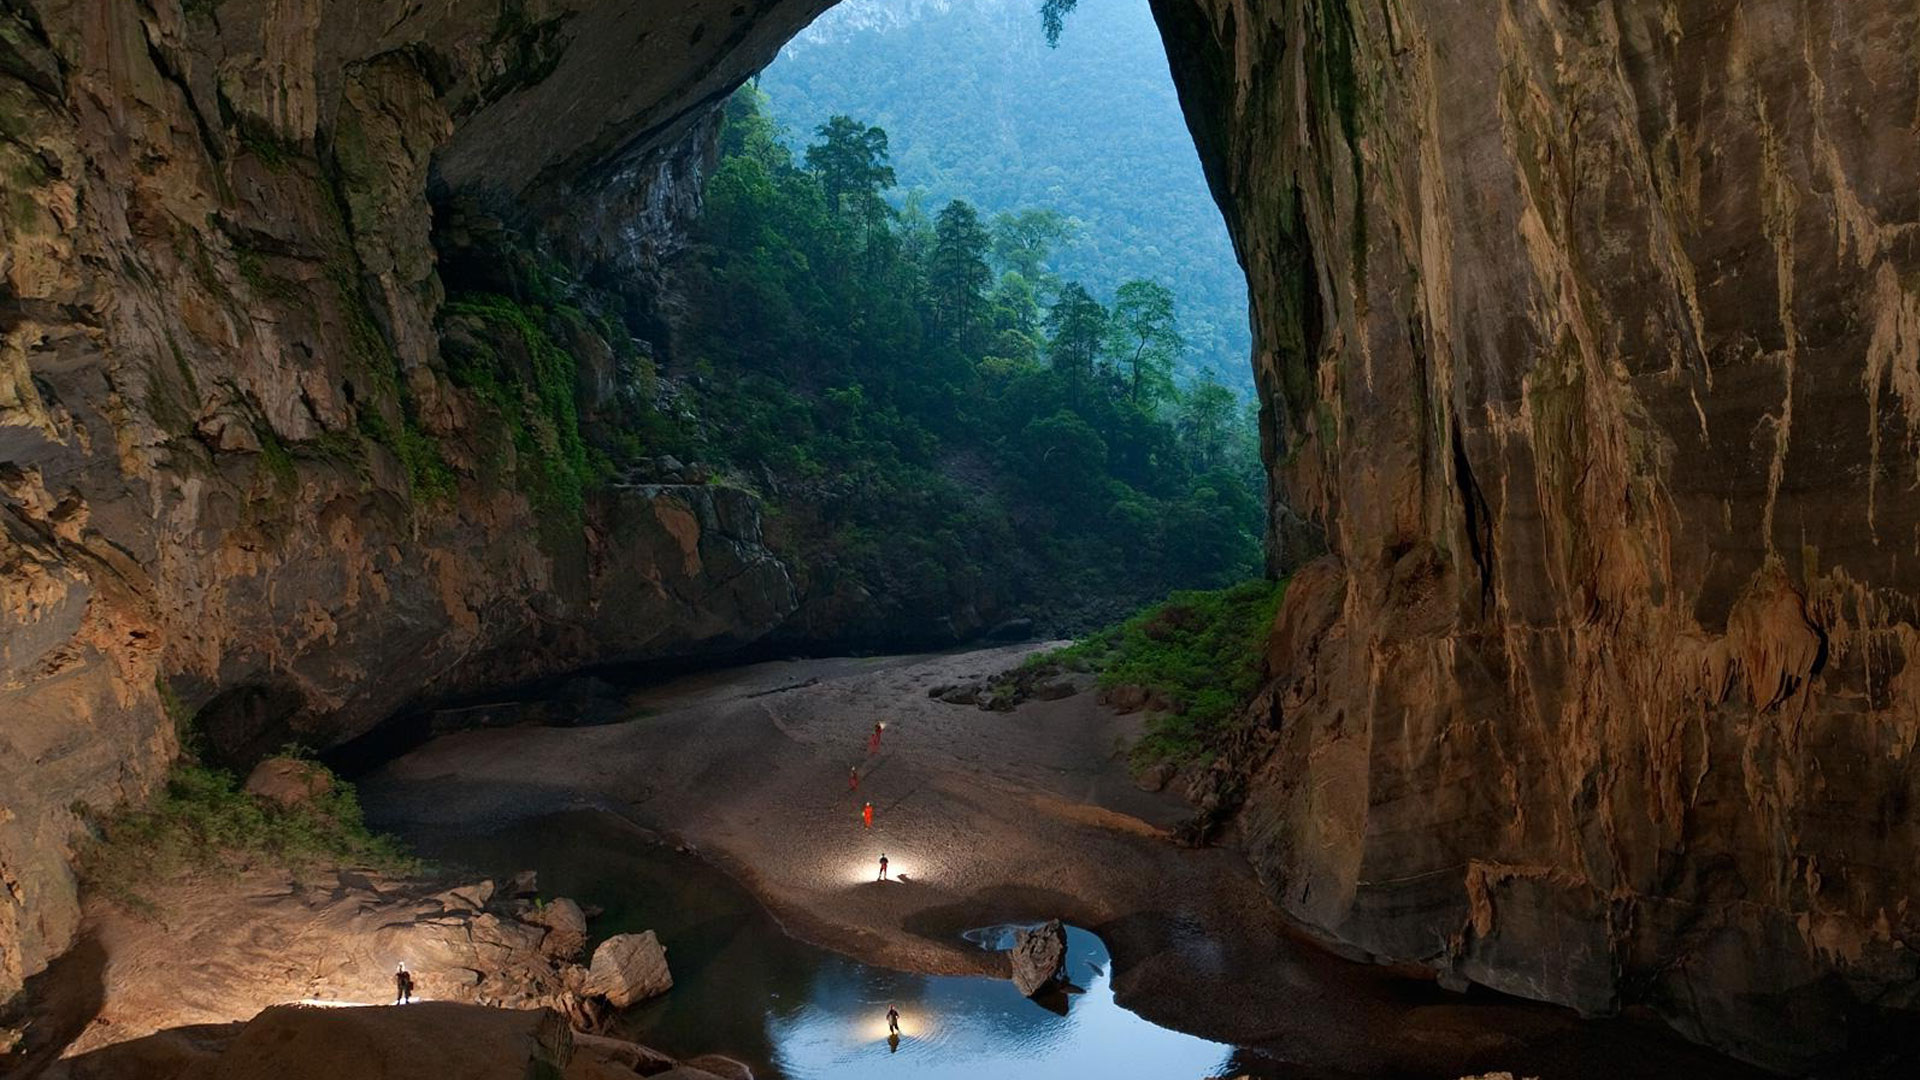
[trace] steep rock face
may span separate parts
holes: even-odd
[[[599,661],[674,655],[749,641],[772,629],[795,604],[785,569],[763,547],[753,498],[717,487],[627,487],[597,497],[575,518],[550,513],[515,482],[514,449],[445,371],[435,321],[444,291],[436,270],[430,188],[513,210],[589,259],[638,275],[659,258],[696,202],[712,105],[823,5],[583,0],[322,3],[256,0],[23,0],[0,5],[0,619],[0,998],[71,940],[77,913],[68,861],[79,808],[138,798],[161,776],[176,747],[176,725],[195,713],[214,749],[244,759],[294,739],[320,747],[359,732],[411,697]]]
[[[1920,735],[1920,499],[1915,498],[1920,354],[1920,4],[1820,0],[1716,0],[1704,3],[1155,0],[1190,119],[1250,277],[1276,505],[1274,559],[1296,573],[1277,626],[1263,728],[1218,778],[1244,796],[1243,833],[1276,898],[1291,914],[1346,944],[1500,989],[1598,1012],[1646,1001],[1697,1037],[1759,1061],[1794,1066],[1860,1035],[1863,1007],[1914,1008]]]

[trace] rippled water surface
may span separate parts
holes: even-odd
[[[871,967],[787,938],[745,891],[697,859],[647,843],[616,821],[597,814],[577,813],[538,819],[489,836],[417,836],[423,851],[495,873],[526,867],[539,870],[543,894],[569,896],[607,909],[591,926],[596,936],[653,928],[665,944],[676,985],[670,993],[621,1016],[615,1033],[682,1057],[719,1052],[745,1060],[761,1078],[793,1080],[946,1080],[1064,1080],[1068,1078],[1201,1078],[1231,1073],[1233,1048],[1155,1026],[1114,1003],[1110,961],[1104,945],[1090,932],[1070,928],[1067,975],[1075,990],[1038,1001],[1025,1000],[1007,980],[972,977],[920,976]],[[1010,947],[1012,928],[986,928],[970,936],[981,947]],[[890,1042],[884,1015],[891,1004],[901,1012],[902,1038]]]

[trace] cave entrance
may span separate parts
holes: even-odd
[[[693,240],[670,270],[684,312],[655,351],[663,376],[702,395],[711,440],[691,451],[754,480],[780,517],[775,541],[802,551],[797,612],[782,631],[806,648],[849,644],[872,651],[1022,635],[1080,636],[1181,590],[1224,588],[1262,577],[1266,508],[1252,372],[1247,283],[1188,131],[1149,0],[1085,5],[1050,46],[1036,0],[901,3],[843,0],[790,41],[774,61],[728,101]]]

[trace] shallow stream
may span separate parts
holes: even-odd
[[[543,895],[568,897],[605,909],[590,925],[596,940],[615,933],[653,929],[665,945],[676,986],[667,995],[621,1014],[612,1033],[682,1057],[719,1052],[745,1061],[762,1080],[975,1080],[1063,1080],[1093,1077],[1194,1079],[1247,1072],[1233,1048],[1156,1026],[1119,1006],[1113,998],[1111,959],[1097,935],[1070,928],[1067,973],[1075,991],[1026,1000],[1004,978],[923,976],[872,967],[788,937],[755,899],[722,873],[693,856],[651,842],[615,818],[579,811],[534,819],[492,834],[413,836],[424,855],[500,875],[521,868],[537,869]],[[1012,927],[986,927],[968,936],[981,947],[1010,948]],[[885,1015],[890,1004],[901,1013],[901,1039],[889,1041]]]

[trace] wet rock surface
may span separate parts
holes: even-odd
[[[1066,936],[1063,924],[1056,918],[1034,928],[1017,931],[1010,955],[1013,982],[1023,996],[1031,997],[1056,984],[1063,970],[1066,958]]]

